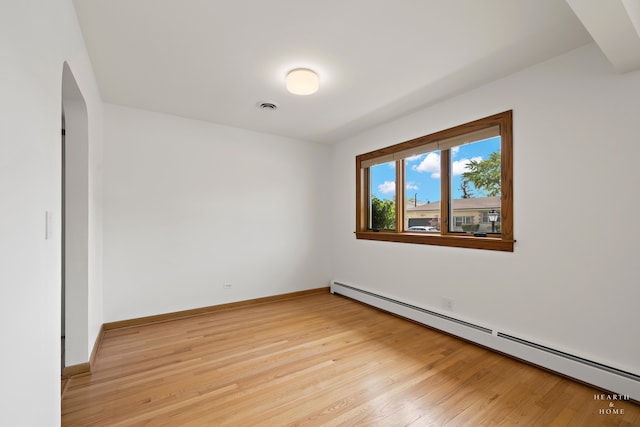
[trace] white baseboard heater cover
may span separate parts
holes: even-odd
[[[331,293],[342,295],[383,310],[451,334],[553,371],[636,401],[640,401],[640,375],[628,372],[545,346],[489,328],[426,309],[339,282],[333,281],[331,285]]]

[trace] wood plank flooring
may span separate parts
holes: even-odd
[[[91,375],[69,379],[62,401],[62,426],[123,426],[146,425],[189,426],[485,426],[636,426],[640,425],[640,407],[630,402],[615,402],[615,409],[624,410],[623,414],[599,414],[601,409],[610,409],[609,402],[593,399],[600,391],[336,295],[324,293],[287,300],[231,309],[180,320],[106,331]]]

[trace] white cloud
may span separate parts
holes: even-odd
[[[432,178],[440,178],[440,155],[434,152],[431,152],[417,165],[412,166],[412,169],[418,172],[422,172],[431,173]]]
[[[382,184],[378,185],[378,191],[383,194],[395,193],[395,182],[391,181],[386,181]]]
[[[417,154],[419,155],[415,155],[405,158],[406,162],[410,162],[415,161],[420,159],[425,155],[423,154]]]
[[[425,173],[431,173],[431,178],[440,178],[440,155],[434,152],[430,152],[418,165],[413,165],[412,169],[418,172]],[[470,161],[482,162],[483,160],[482,156],[477,156],[470,159],[466,158],[458,160],[452,161],[452,170],[453,176],[457,176],[469,170],[467,167]],[[457,153],[456,146],[452,150],[454,155]]]
[[[454,176],[460,175],[465,172],[469,170],[468,169],[467,167],[470,161],[482,162],[483,160],[484,159],[480,156],[476,156],[478,157],[474,157],[471,159],[466,159],[457,160],[452,163],[452,171]]]
[[[416,190],[416,192],[419,188],[415,183],[411,182],[407,182],[406,186],[406,190]]]

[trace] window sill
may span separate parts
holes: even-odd
[[[469,235],[446,235],[434,234],[412,233],[407,232],[401,233],[381,231],[377,232],[371,231],[357,231],[355,234],[357,239],[419,244],[465,248],[513,252],[515,240],[506,240],[494,237],[480,237]]]

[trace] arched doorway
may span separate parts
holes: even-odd
[[[88,141],[88,123],[86,103],[69,66],[65,61],[63,66],[62,81],[62,135],[61,139],[62,153],[62,206],[61,210],[62,226],[62,303],[61,313],[63,344],[63,367],[85,363],[89,361],[88,330],[88,291],[89,269],[89,197],[88,166],[89,162]]]

